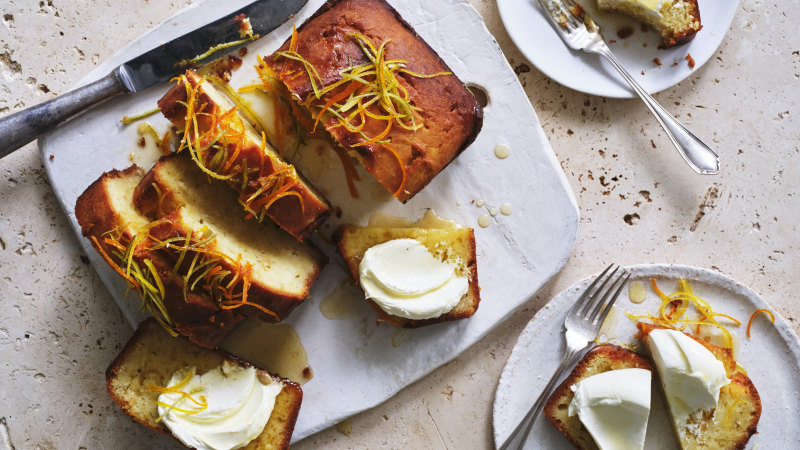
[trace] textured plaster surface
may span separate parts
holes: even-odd
[[[800,251],[798,237],[800,177],[800,43],[792,30],[800,15],[789,0],[767,2],[743,0],[728,36],[714,57],[685,81],[655,97],[720,154],[723,173],[714,177],[698,177],[683,163],[644,106],[636,100],[610,100],[574,92],[543,76],[524,59],[503,30],[494,1],[471,0],[515,68],[577,197],[582,218],[575,250],[565,270],[511,319],[457,359],[404,390],[384,404],[298,443],[295,448],[491,448],[491,406],[499,374],[518,334],[536,311],[559,291],[612,261],[627,264],[667,262],[694,265],[716,270],[749,285],[800,331]],[[103,372],[132,332],[92,268],[88,266],[45,177],[35,144],[30,144],[0,161],[0,448],[171,448],[175,442],[134,424],[117,409],[105,393]],[[122,46],[193,2],[129,0],[87,2],[74,0],[8,1],[0,3],[0,115],[14,112],[66,91],[93,67]]]

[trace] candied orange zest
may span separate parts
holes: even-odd
[[[664,294],[657,286],[656,279],[652,278],[651,283],[654,290],[662,300],[657,317],[649,314],[639,316],[627,313],[628,317],[634,320],[648,320],[655,324],[672,328],[678,330],[683,330],[693,325],[695,332],[699,335],[701,326],[710,326],[718,328],[722,333],[727,343],[727,348],[733,348],[733,338],[730,331],[723,325],[718,322],[716,318],[721,317],[733,322],[734,326],[740,326],[742,322],[729,315],[715,312],[707,302],[695,295],[686,279],[679,279],[679,290],[668,295]],[[696,319],[688,317],[689,306],[694,306],[698,313]]]
[[[387,149],[395,158],[399,165],[399,169],[401,173],[401,181],[399,185],[393,194],[396,198],[400,194],[405,186],[407,178],[406,168],[403,162],[398,153],[387,144],[384,144],[383,147]]]
[[[767,314],[770,318],[771,321],[774,325],[775,319],[774,314],[770,311],[766,309],[759,309],[752,314],[748,322],[746,334],[747,338],[751,338],[751,327],[753,322],[757,315],[762,314]]]
[[[95,236],[91,236],[91,240],[95,243],[95,247],[107,263],[120,275],[124,278],[134,287],[138,287],[139,283],[133,278],[129,275],[115,262],[112,259],[106,252],[100,244],[98,240]]]
[[[362,146],[370,144],[377,142],[386,137],[389,133],[392,127],[393,121],[387,121],[387,125],[383,132],[376,136],[372,138],[362,142],[357,143],[352,145],[352,147]]]
[[[341,162],[343,166],[348,187],[351,197],[355,199],[359,199],[359,195],[355,185],[355,181],[360,181],[360,177],[357,172],[348,156],[342,148],[335,146],[334,150]]]
[[[350,84],[342,91],[338,94],[330,98],[325,104],[318,114],[315,121],[313,126],[312,133],[316,131],[318,124],[324,113],[336,103],[343,99],[347,98],[357,90],[360,86],[360,84],[356,82],[350,82]]]

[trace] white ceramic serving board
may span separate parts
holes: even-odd
[[[432,207],[439,215],[475,228],[482,302],[477,313],[470,319],[411,331],[399,347],[392,346],[393,326],[375,326],[376,315],[364,304],[358,316],[345,320],[329,320],[321,314],[319,304],[347,278],[335,249],[318,238],[316,242],[331,259],[311,295],[288,319],[301,338],[315,377],[303,386],[304,400],[294,435],[295,441],[378,404],[442,364],[453,359],[508,317],[564,266],[573,248],[579,219],[576,202],[521,85],[477,12],[465,0],[406,0],[392,2],[404,18],[422,35],[466,84],[481,87],[489,96],[483,127],[475,142],[406,206],[387,195],[362,169],[361,201],[348,196],[341,165],[330,152],[301,156],[299,167],[343,213],[342,218],[333,218],[320,231],[328,237],[341,222],[364,224],[376,211],[414,219]],[[163,84],[136,95],[113,99],[75,119],[39,140],[40,150],[51,184],[78,235],[79,231],[73,211],[78,195],[105,171],[126,168],[132,160],[147,168],[155,159],[137,147],[137,127],[120,125],[120,118],[152,109],[169,86]],[[243,0],[220,5],[210,1],[188,9],[128,45],[94,70],[81,83],[97,79],[131,57],[238,8]],[[243,67],[236,72],[231,84],[235,87],[253,83],[257,75],[252,67],[256,54],[268,55],[290,36],[292,25],[298,25],[321,5],[323,0],[311,0],[297,17],[251,45]],[[136,295],[125,296],[125,285],[83,238],[79,238],[92,264],[133,326],[144,318]],[[512,204],[512,215],[496,215],[488,228],[478,228],[477,217],[506,203]],[[510,158],[498,160],[492,149],[499,143],[511,148]],[[168,128],[165,119],[154,116],[148,119],[161,133]],[[486,201],[481,208],[471,201]]]
[[[753,321],[751,339],[746,338],[747,321],[757,309],[771,309],[760,296],[747,287],[726,276],[710,270],[678,265],[641,265],[630,267],[632,281],[644,281],[648,298],[641,304],[632,303],[625,288],[601,330],[600,341],[635,345],[635,323],[627,318],[625,311],[636,315],[657,314],[661,301],[650,286],[650,277],[656,277],[660,289],[667,294],[677,290],[677,279],[688,279],[694,293],[709,303],[715,312],[729,315],[741,321],[742,326],[729,326],[734,338],[734,357],[745,369],[759,393],[763,405],[757,433],[748,442],[747,448],[800,448],[800,411],[796,408],[800,401],[800,342],[788,322],[776,314],[773,326],[766,315],[759,315]],[[503,370],[496,392],[493,413],[495,443],[499,445],[508,436],[536,399],[557,367],[564,351],[563,324],[567,312],[594,277],[576,283],[559,294],[537,313],[521,334]],[[654,450],[679,448],[671,428],[664,404],[654,381],[645,448]],[[534,426],[524,449],[560,449],[569,447],[567,440],[545,419],[541,417]],[[728,324],[722,317],[719,323]]]

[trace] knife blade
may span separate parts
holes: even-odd
[[[192,65],[198,65],[245,45],[247,41],[204,55],[209,50],[219,45],[243,40],[236,17],[243,15],[249,19],[254,35],[264,36],[293,16],[306,4],[308,0],[257,0],[240,9],[217,20],[146,52],[117,67],[108,75],[94,82],[35,106],[7,116],[0,120],[0,158],[4,157],[61,123],[105,100],[122,93],[135,93],[169,80]],[[204,59],[197,60],[200,55]]]

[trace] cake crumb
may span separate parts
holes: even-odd
[[[621,39],[625,39],[629,37],[634,33],[634,29],[631,27],[624,27],[618,30],[617,31],[617,36]]]
[[[654,58],[653,60],[654,64],[656,64],[658,66],[662,66],[662,63],[659,58]]]
[[[685,57],[688,63],[689,68],[692,69],[695,67],[695,61],[691,55],[687,53],[686,57]]]
[[[52,154],[49,155],[49,160],[53,160],[55,156]]]

